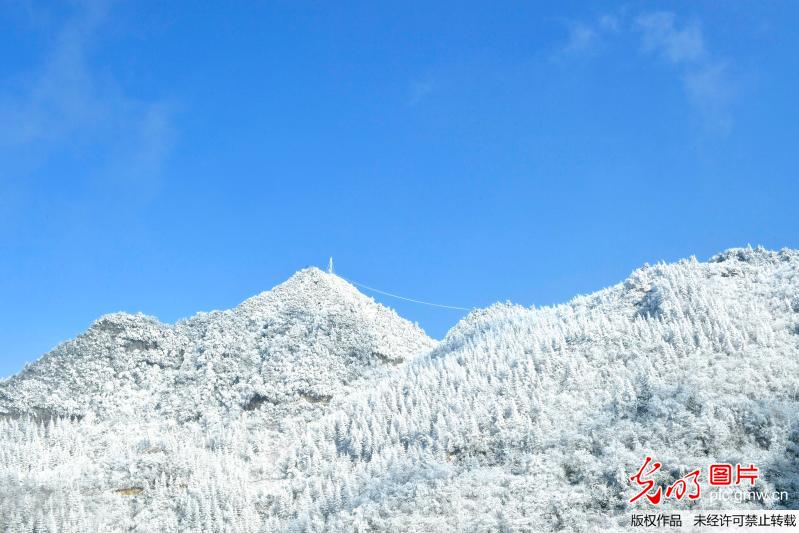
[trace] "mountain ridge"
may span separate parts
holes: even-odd
[[[187,406],[204,378],[202,371],[215,368],[232,376],[227,382],[211,384],[217,395],[226,395],[226,386],[234,387],[249,378],[252,382],[246,391],[237,392],[250,398],[216,398],[230,409],[252,407],[255,395],[264,401],[281,401],[264,390],[268,372],[280,372],[279,364],[314,367],[303,376],[309,397],[328,397],[339,382],[344,385],[372,367],[399,363],[434,344],[422,330],[361,293],[340,278],[313,268],[298,271],[286,281],[245,301],[229,310],[198,313],[167,325],[148,315],[119,312],[100,316],[83,334],[63,343],[16,375],[0,384],[0,411],[12,414],[66,415],[83,416],[89,411],[105,412],[115,393],[103,394],[101,381],[119,378],[114,388],[141,403],[137,409],[159,413],[170,398],[170,385],[192,383],[193,394],[188,394],[168,410],[181,419],[195,417]],[[160,404],[137,398],[139,389],[162,399]],[[298,391],[284,387],[284,395]],[[85,401],[75,400],[82,394]]]
[[[799,501],[799,259],[797,250],[730,249],[702,263],[694,258],[640,267],[618,284],[555,306],[527,308],[506,303],[470,312],[437,343],[360,298],[345,297],[310,314],[318,285],[320,294],[337,294],[343,282],[314,270],[281,291],[262,293],[241,308],[199,316],[177,329],[203,341],[177,368],[198,365],[203,371],[170,383],[172,397],[190,391],[196,398],[175,403],[178,408],[197,402],[209,411],[153,409],[149,418],[124,413],[80,419],[0,419],[0,518],[20,529],[52,521],[60,530],[269,531],[590,531],[627,529],[630,513],[650,509],[628,501],[636,491],[629,478],[649,455],[665,466],[654,478],[659,485],[672,484],[683,472],[715,463],[756,465],[761,475],[744,491],[786,498],[723,500],[710,497],[721,489],[704,486],[700,501],[666,499],[658,509],[724,510],[793,509]],[[132,319],[138,326],[110,345],[121,354],[130,342],[137,357],[153,353],[143,345],[156,323],[115,315],[103,321],[93,334],[106,343],[119,324]],[[164,348],[181,343],[165,335],[162,366],[143,362],[156,378],[176,353]],[[396,365],[374,353],[395,346],[413,354]],[[264,376],[259,383],[235,383],[235,377]],[[238,327],[255,335],[225,336]],[[25,509],[47,509],[41,517]]]

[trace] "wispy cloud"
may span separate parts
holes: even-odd
[[[431,93],[433,92],[435,86],[431,80],[424,80],[422,81],[415,81],[411,83],[410,90],[410,94],[407,103],[408,107],[413,107],[417,105]]]
[[[4,81],[0,93],[0,160],[13,159],[25,152],[35,160],[31,165],[43,164],[57,153],[90,153],[93,167],[87,174],[91,177],[136,187],[136,182],[150,186],[169,152],[174,134],[169,108],[164,102],[142,100],[129,95],[112,74],[101,69],[92,62],[92,53],[101,43],[101,30],[108,21],[110,8],[106,2],[91,1],[78,4],[72,13],[55,28],[52,43],[40,62]]]
[[[614,33],[618,32],[621,28],[621,21],[617,15],[605,14],[599,17],[598,21],[598,25],[601,30],[606,33]]]
[[[656,12],[637,17],[635,21],[635,27],[642,35],[642,46],[647,51],[657,53],[665,60],[673,64],[678,64],[694,62],[703,58],[706,54],[703,36],[701,29],[697,22],[693,21],[681,27],[677,27],[675,14],[667,12]]]
[[[639,16],[635,21],[634,29],[641,34],[643,51],[657,55],[677,70],[681,79],[685,94],[691,103],[701,114],[706,126],[719,133],[728,133],[732,126],[732,118],[729,108],[732,100],[733,88],[728,72],[729,62],[710,53],[707,49],[700,24],[694,20],[680,25],[675,15],[668,12],[658,12]]]
[[[559,52],[566,54],[582,53],[593,49],[598,41],[599,35],[598,31],[587,24],[576,22],[569,25],[569,37]]]
[[[673,13],[660,11],[647,13],[632,17],[624,13],[603,15],[590,22],[571,22],[567,39],[558,51],[561,56],[593,53],[614,37],[633,36],[639,43],[641,52],[648,56],[656,57],[675,71],[687,100],[700,115],[704,126],[717,133],[727,134],[733,125],[730,107],[733,100],[734,90],[729,71],[730,62],[709,50],[705,41],[701,25],[698,20],[682,21]]]
[[[683,85],[690,100],[702,113],[706,125],[718,132],[727,133],[732,129],[733,119],[730,109],[735,94],[735,90],[728,73],[728,65],[726,61],[716,60],[697,67],[687,69],[683,74]]]
[[[554,55],[556,59],[561,56],[571,56],[589,54],[596,52],[601,46],[606,35],[613,34],[619,31],[620,27],[620,20],[614,15],[605,14],[599,17],[595,20],[589,22],[575,21],[567,21],[566,24],[568,32],[567,38],[563,44],[557,48]]]

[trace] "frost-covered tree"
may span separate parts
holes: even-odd
[[[799,488],[799,253],[748,248],[731,250],[702,263],[694,259],[636,269],[623,283],[559,306],[528,309],[504,303],[470,313],[439,343],[332,275],[312,269],[232,310],[199,315],[171,326],[137,315],[110,315],[0,387],[0,529],[15,531],[522,531],[619,529],[629,520],[630,477],[648,454],[674,469],[701,467],[713,462],[756,464],[762,471],[756,490],[788,492],[789,501],[728,503],[700,499],[693,508],[795,507]],[[670,469],[663,472],[664,483],[677,475]]]

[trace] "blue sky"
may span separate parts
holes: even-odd
[[[103,312],[141,311],[169,322],[201,310],[227,308],[284,280],[300,267],[325,264],[332,254],[340,274],[378,288],[425,300],[467,307],[508,300],[527,305],[548,305],[619,282],[641,263],[695,256],[701,259],[732,246],[799,247],[797,167],[799,40],[795,27],[799,6],[792,2],[678,2],[572,3],[354,2],[151,3],[147,2],[3,2],[0,11],[0,334],[0,375],[11,374],[61,341],[77,335]],[[377,297],[440,338],[463,314]]]

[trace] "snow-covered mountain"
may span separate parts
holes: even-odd
[[[119,313],[103,316],[78,338],[64,343],[16,376],[0,384],[0,413],[44,416],[83,416],[91,412],[102,417],[150,418],[171,417],[184,421],[214,414],[235,418],[241,411],[284,411],[288,408],[326,404],[352,386],[435,346],[420,328],[363,295],[340,278],[311,267],[294,275],[288,281],[227,311],[203,313],[170,326],[150,316]]]
[[[358,497],[329,512],[330,500],[311,497],[312,504],[296,525],[324,524],[337,530],[358,518],[380,530],[608,530],[630,523],[629,511],[628,499],[636,494],[629,480],[649,454],[665,466],[660,482],[671,483],[682,473],[714,463],[755,464],[764,471],[754,488],[766,494],[785,490],[788,500],[772,504],[796,509],[799,499],[799,256],[795,251],[731,250],[703,264],[693,260],[638,269],[624,283],[560,306],[537,309],[502,304],[474,313],[457,325],[437,348],[322,421],[286,454],[287,468],[313,497],[314,487],[356,483]],[[725,503],[706,499],[691,503],[669,501],[664,508],[758,508],[764,503]],[[331,461],[343,455],[352,461]]]
[[[656,480],[667,485],[686,472],[715,462],[754,464],[761,470],[752,492],[785,492],[785,500],[718,501],[709,496],[722,489],[705,487],[704,499],[663,502],[662,508],[727,509],[796,508],[799,497],[799,252],[733,249],[702,263],[693,259],[641,268],[620,284],[559,306],[528,309],[504,303],[470,313],[436,346],[419,331],[331,275],[311,270],[229,312],[197,317],[170,327],[142,318],[113,316],[110,324],[126,323],[121,330],[98,323],[85,336],[65,345],[2,385],[3,410],[16,413],[70,412],[86,417],[53,422],[7,417],[0,427],[0,520],[14,531],[38,526],[41,530],[226,531],[587,531],[620,529],[630,523],[630,512],[649,504],[627,502],[637,491],[629,481],[648,454],[664,465]],[[124,404],[130,390],[148,391],[130,402],[148,416],[132,417]],[[130,359],[130,378],[107,361],[108,354]],[[331,307],[330,322],[306,316]],[[261,341],[264,324],[275,336]],[[279,317],[277,330],[266,317]],[[107,346],[87,353],[84,346]]]

